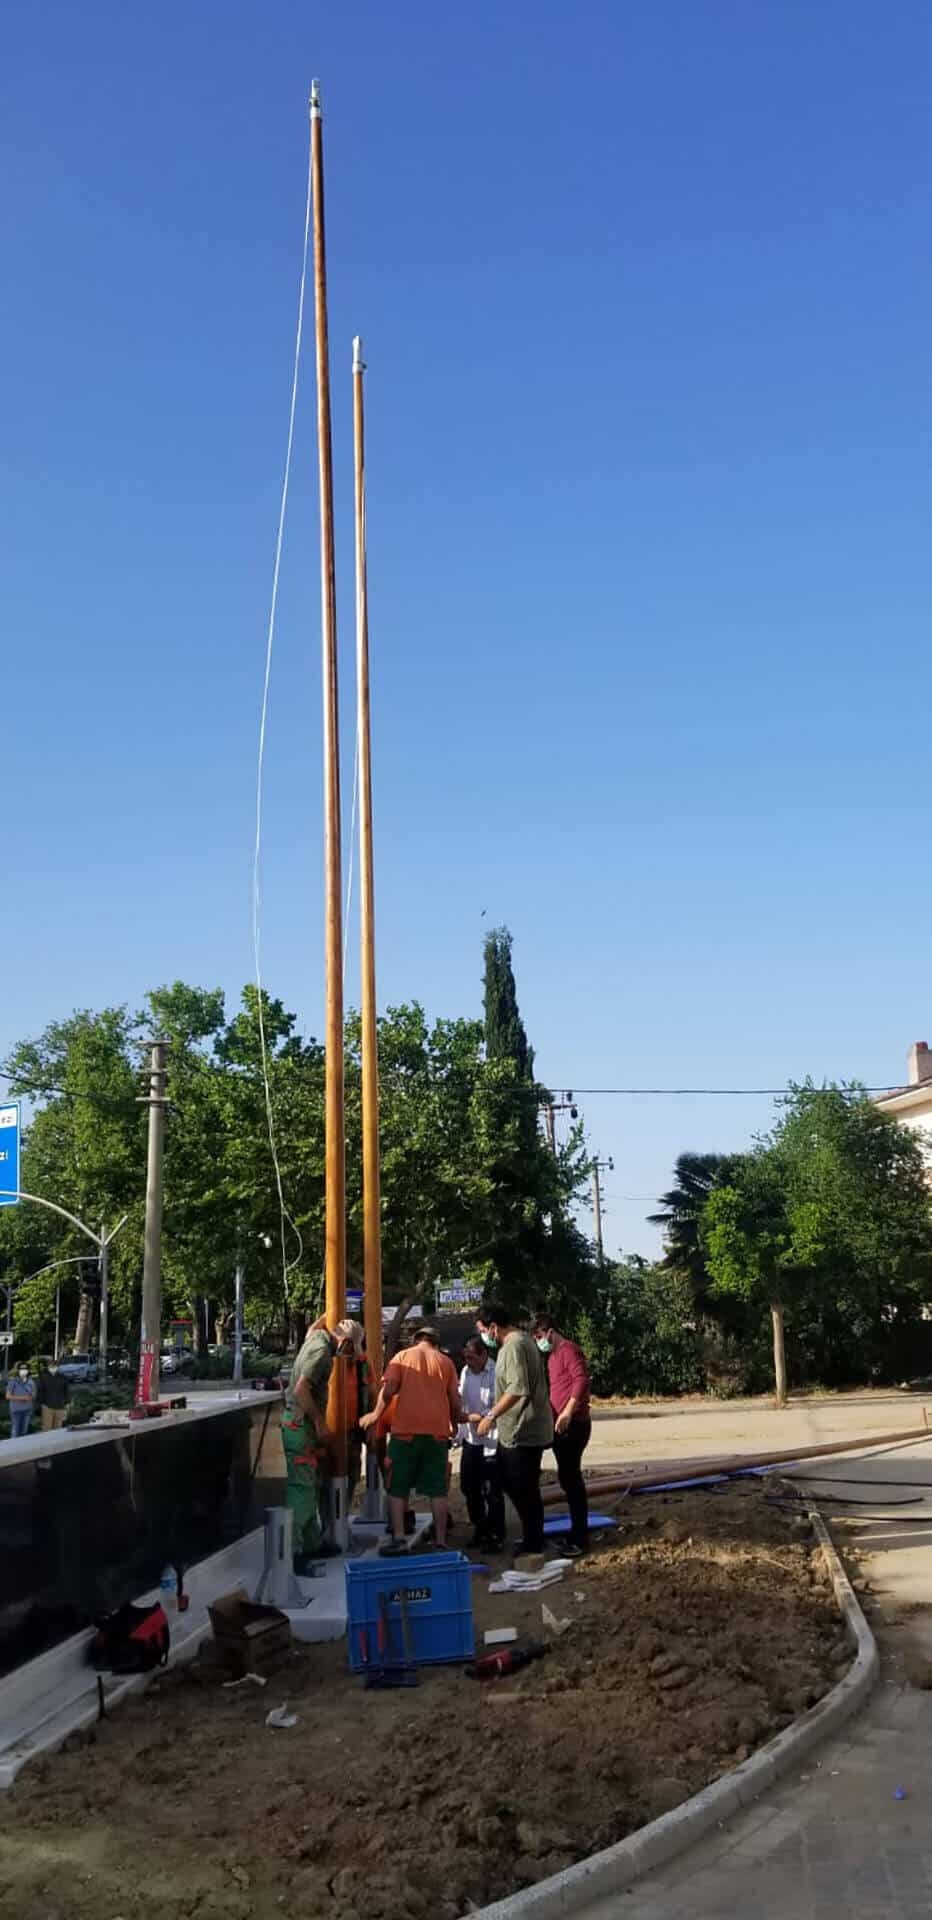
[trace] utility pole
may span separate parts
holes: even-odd
[[[342,871],[332,445],[327,297],[322,121],[319,82],[313,81],[310,100],[320,525],[323,705],[325,936],[325,1321],[331,1329],[345,1316],[346,1247],[345,1178],[345,1076],[343,1015]],[[328,1401],[328,1426],[331,1437],[333,1522],[336,1543],[344,1546],[347,1534],[346,1365],[338,1360],[332,1368]]]
[[[591,1164],[592,1197],[594,1224],[594,1236],[597,1253],[597,1259],[600,1266],[604,1265],[604,1254],[600,1178],[600,1170],[613,1170],[613,1160],[609,1158],[601,1161],[596,1157]]]
[[[105,1226],[101,1226],[99,1259],[100,1291],[99,1344],[99,1377],[104,1384],[107,1380],[108,1364],[107,1354],[109,1331],[109,1253]]]
[[[149,1108],[141,1333],[136,1398],[138,1404],[157,1401],[159,1396],[159,1362],[161,1338],[161,1248],[163,1152],[166,1102],[165,1095],[167,1042],[158,1039],[152,1044],[149,1094],[143,1101]]]
[[[556,1141],[555,1118],[557,1113],[568,1112],[572,1120],[576,1121],[578,1117],[578,1108],[574,1100],[572,1090],[566,1090],[560,1100],[554,1100],[550,1094],[542,1105],[546,1138],[551,1151],[555,1156],[557,1150]]]
[[[243,1375],[243,1317],[244,1295],[244,1273],[242,1253],[242,1238],[240,1233],[237,1244],[235,1275],[234,1361],[233,1378],[235,1382],[241,1382]]]

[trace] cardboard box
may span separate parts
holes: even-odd
[[[290,1623],[286,1615],[277,1608],[252,1602],[245,1589],[240,1588],[219,1598],[207,1608],[213,1631],[213,1656],[236,1678],[248,1672],[263,1672],[276,1664],[290,1651],[292,1643]]]

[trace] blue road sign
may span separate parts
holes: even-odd
[[[346,1311],[350,1315],[358,1314],[363,1307],[363,1291],[358,1289],[347,1289],[345,1296]]]
[[[13,1102],[0,1106],[0,1206],[16,1204],[20,1178],[20,1147],[21,1117],[20,1102]]]

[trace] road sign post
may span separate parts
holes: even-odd
[[[20,1169],[21,1104],[17,1101],[0,1106],[0,1206],[17,1205],[19,1197]]]

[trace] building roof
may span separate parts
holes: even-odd
[[[880,1106],[891,1105],[895,1102],[911,1105],[919,1105],[925,1100],[932,1102],[932,1078],[918,1083],[911,1083],[874,1095],[874,1103]]]

